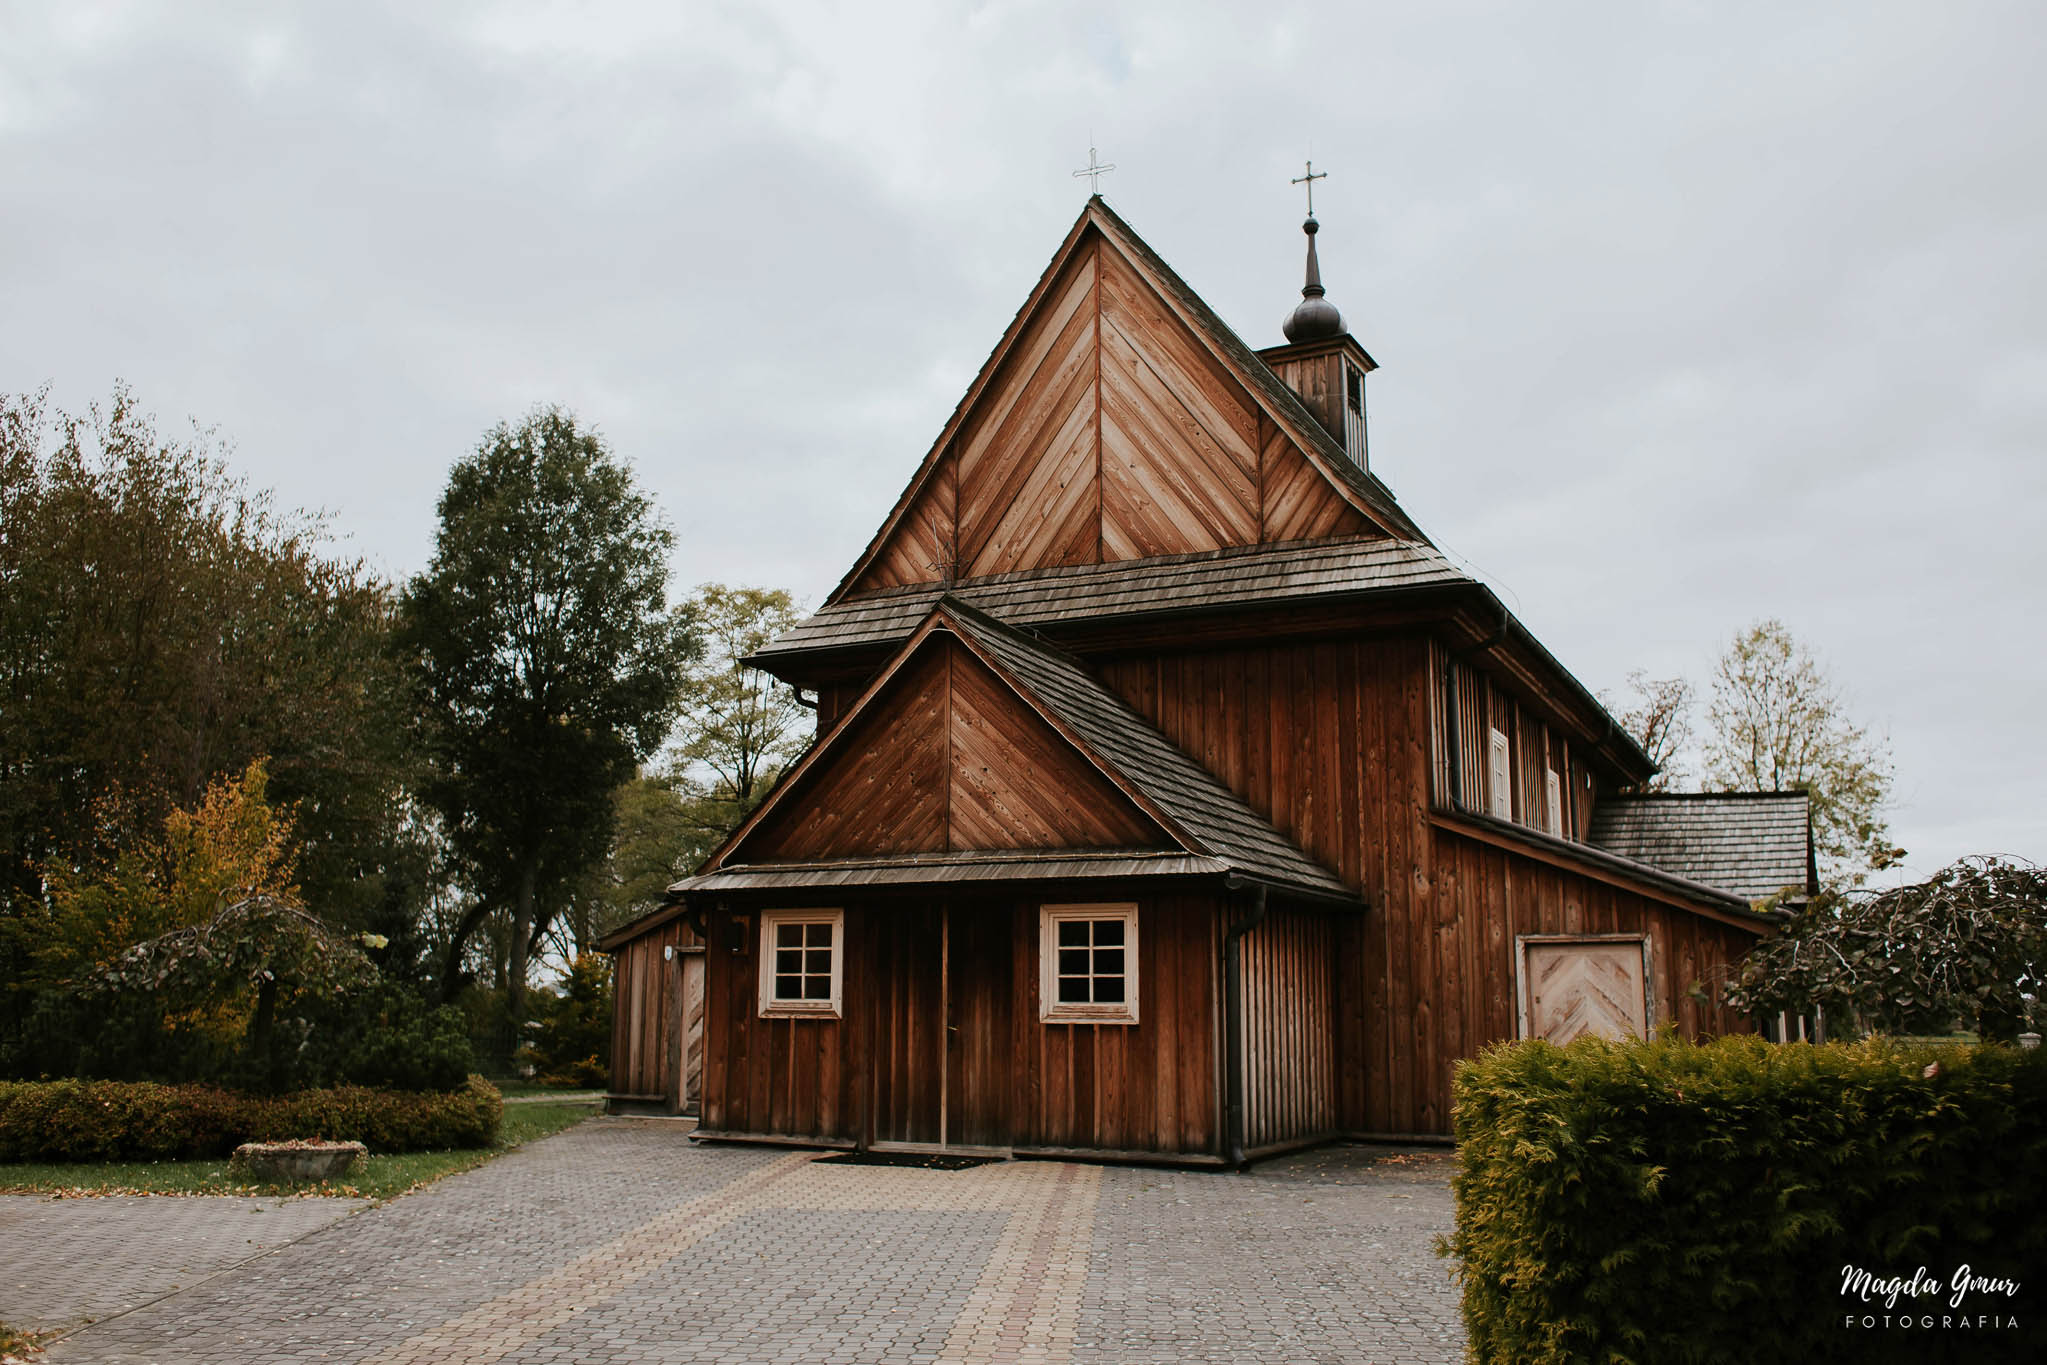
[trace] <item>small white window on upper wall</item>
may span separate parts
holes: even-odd
[[[1496,728],[1490,730],[1490,814],[1498,819],[1511,820],[1513,816],[1511,748],[1507,734]]]
[[[1136,904],[1051,904],[1041,907],[1040,982],[1040,1017],[1044,1022],[1126,1024],[1138,1023],[1138,910]]]
[[[762,912],[759,977],[759,1015],[840,1017],[843,956],[843,911],[838,909],[810,909],[802,910],[770,910]]]
[[[1545,829],[1551,835],[1560,838],[1564,836],[1563,818],[1562,785],[1560,777],[1554,768],[1548,768],[1545,777]]]

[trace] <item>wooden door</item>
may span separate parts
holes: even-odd
[[[868,969],[861,988],[868,998],[871,1141],[878,1143],[939,1143],[941,1139],[945,1061],[943,971],[944,913],[936,907],[884,905],[862,913],[868,926]]]
[[[1586,1033],[1610,1038],[1647,1037],[1649,1010],[1646,987],[1646,939],[1629,937],[1560,939],[1532,938],[1522,940],[1522,1036],[1564,1044]]]
[[[964,901],[949,910],[945,936],[948,955],[946,977],[946,1082],[943,1096],[945,1141],[952,1145],[1000,1147],[1013,1143],[1011,1112],[1015,1058],[1011,1024],[1015,949],[1010,905]]]
[[[681,1112],[697,1116],[701,1110],[705,1048],[705,954],[699,951],[682,956],[680,980],[682,1058]]]

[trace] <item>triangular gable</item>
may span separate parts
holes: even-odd
[[[943,627],[927,629],[757,814],[706,866],[840,859],[866,856],[1062,849],[1178,849],[1179,843],[954,634]]]
[[[1389,499],[1379,496],[1294,396],[1099,199],[1088,204],[867,550],[827,601],[852,592],[1070,564],[1106,562],[1321,536],[1373,533],[1420,537]]]
[[[1314,861],[1072,659],[951,595],[943,596],[863,695],[704,865],[704,872],[792,863],[810,866],[878,857],[950,858],[985,853],[1114,850],[1190,854],[1215,870],[1234,871],[1320,899],[1354,904],[1355,892]]]

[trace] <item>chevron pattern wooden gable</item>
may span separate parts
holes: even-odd
[[[1237,546],[1373,532],[1375,526],[1308,456],[1214,347],[1186,323],[1131,255],[1085,215],[853,576],[848,590],[857,592],[1074,564],[1105,563]]]
[[[722,861],[761,863],[895,854],[1074,848],[1168,848],[1177,846],[1070,743],[1021,701],[1010,688],[949,637],[938,634],[926,642],[842,734],[831,735],[817,765],[795,779],[799,788],[776,793],[768,815],[725,853]]]

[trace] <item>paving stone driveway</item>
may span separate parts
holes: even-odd
[[[1444,1156],[1385,1161],[1369,1149],[1326,1149],[1230,1175],[1018,1161],[953,1172],[816,1162],[816,1152],[691,1144],[675,1124],[600,1118],[395,1202],[338,1219],[277,1250],[59,1341],[49,1363],[206,1362],[762,1362],[998,1361],[1003,1362],[1455,1362],[1463,1358],[1454,1287],[1429,1245],[1452,1221]],[[91,1273],[57,1244],[30,1276]],[[105,1200],[106,1219],[147,1237],[147,1216]]]

